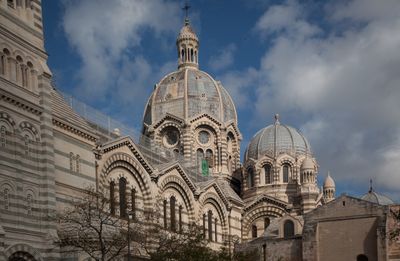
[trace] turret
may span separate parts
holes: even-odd
[[[323,187],[323,196],[326,203],[332,201],[334,198],[335,200],[335,183],[331,176],[330,175],[329,171],[328,174],[324,182]]]

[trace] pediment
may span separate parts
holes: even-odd
[[[120,151],[125,149],[126,150],[132,153],[132,154],[149,174],[153,174],[154,173],[154,169],[144,156],[138,147],[130,136],[126,136],[111,141],[106,143],[95,149],[95,153],[98,153],[100,156]]]
[[[165,113],[167,114],[159,120],[155,125],[154,123],[154,129],[155,129],[162,125],[164,122],[169,121],[175,122],[176,124],[181,125],[185,122],[184,121],[182,118],[176,116],[169,113]]]
[[[225,194],[219,185],[216,181],[217,180],[210,180],[202,189],[202,193],[206,194],[206,193],[211,191],[215,191],[221,199],[227,208],[229,208],[230,204],[227,195],[225,195]]]
[[[210,120],[211,121],[219,126],[223,125],[218,121],[218,120],[211,116],[207,114],[200,114],[202,115],[198,115],[194,117],[190,120],[190,123],[192,123],[206,119],[206,120]]]
[[[190,188],[193,191],[191,192],[195,192],[197,190],[197,186],[195,184],[191,179],[188,173],[187,172],[178,161],[176,161],[174,162],[169,163],[162,165],[159,169],[160,173],[159,175],[161,176],[166,175],[174,170],[176,170],[179,174],[180,176]]]
[[[248,211],[253,208],[260,204],[265,202],[269,204],[273,205],[286,210],[288,206],[288,203],[270,196],[266,195],[261,195],[252,201],[248,202],[243,210],[246,211]]]

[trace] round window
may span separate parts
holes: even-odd
[[[198,139],[201,144],[205,144],[209,143],[210,139],[210,135],[209,132],[203,130],[199,132]]]
[[[165,145],[170,146],[174,146],[178,143],[179,139],[179,132],[175,129],[170,129],[166,131],[164,135],[164,141]]]

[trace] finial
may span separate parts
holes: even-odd
[[[328,171],[327,174],[328,177],[330,177],[330,171]]]
[[[189,22],[188,13],[191,6],[188,4],[188,1],[185,1],[185,4],[183,8],[182,8],[185,12],[185,25],[189,25]]]
[[[279,119],[279,114],[275,114],[274,119],[275,117],[275,124],[280,124]]]
[[[372,183],[372,179],[370,179],[370,185],[369,192],[370,194],[373,190]]]

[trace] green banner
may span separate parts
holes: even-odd
[[[209,174],[209,170],[208,161],[206,159],[202,159],[201,168],[203,177],[204,176],[208,176]]]

